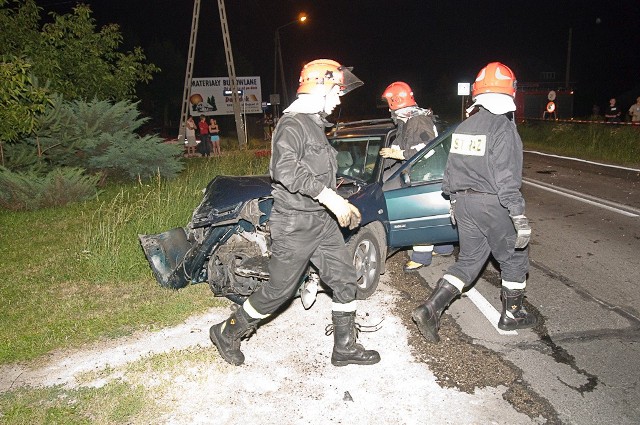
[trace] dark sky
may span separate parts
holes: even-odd
[[[363,113],[380,114],[374,105],[386,85],[395,80],[403,80],[412,85],[419,105],[446,108],[456,100],[457,82],[471,82],[480,68],[490,61],[502,61],[513,69],[520,82],[539,81],[541,72],[556,72],[556,81],[564,83],[568,52],[569,29],[572,29],[570,80],[575,85],[576,113],[586,110],[595,102],[603,107],[610,96],[633,101],[640,93],[640,0],[575,1],[547,0],[474,1],[444,0],[431,1],[327,0],[227,0],[225,4],[237,75],[259,75],[261,79],[265,101],[273,87],[275,29],[295,19],[301,11],[310,17],[304,25],[290,25],[280,30],[282,51],[289,95],[294,92],[301,65],[312,59],[326,57],[354,67],[354,72],[366,85],[344,98],[344,106]],[[120,25],[127,44],[143,46],[152,62],[157,63],[169,74],[177,74],[182,85],[193,10],[193,0],[87,0],[99,24],[112,22]],[[217,0],[202,0],[195,65],[194,77],[221,76],[227,74]],[[39,0],[44,9],[66,12],[73,3],[60,0]],[[183,95],[180,88],[175,95],[178,99]],[[157,75],[157,84],[166,76]]]

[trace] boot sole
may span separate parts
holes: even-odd
[[[220,348],[220,343],[217,338],[217,336],[214,331],[212,326],[210,330],[210,339],[214,346],[217,348],[218,352],[223,359],[228,363],[235,366],[243,365],[243,361],[238,362],[226,355],[224,351]]]
[[[420,267],[410,268],[403,268],[403,271],[406,273],[416,273],[422,268],[426,266],[427,265],[421,265]]]
[[[502,330],[508,331],[522,329],[526,329],[535,327],[537,324],[537,322],[535,323],[523,325],[518,325],[518,324],[511,326],[507,326],[499,324],[498,323],[498,328]]]
[[[433,329],[419,316],[412,314],[412,319],[417,326],[419,331],[428,342],[436,343],[440,341],[438,334],[433,332]]]
[[[380,360],[380,358],[376,358],[378,359],[374,359],[366,361],[344,360],[336,360],[332,359],[331,362],[332,365],[337,367],[341,367],[346,366],[351,364],[360,365],[370,365],[377,364]]]

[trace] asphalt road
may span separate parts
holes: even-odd
[[[536,328],[509,334],[499,333],[495,325],[500,308],[499,291],[500,278],[494,264],[489,263],[485,272],[472,289],[446,311],[474,342],[496,352],[521,370],[527,387],[549,403],[558,422],[569,424],[640,424],[640,290],[640,171],[614,168],[526,152],[523,192],[527,202],[526,212],[533,229],[527,299],[541,322]],[[421,276],[432,286],[454,259],[442,258],[420,271]]]

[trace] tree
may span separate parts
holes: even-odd
[[[42,11],[33,0],[0,0],[0,153],[2,160],[0,171],[0,205],[18,205],[22,208],[33,208],[43,205],[57,205],[94,194],[97,178],[116,175],[132,178],[143,178],[158,174],[167,177],[175,176],[183,167],[178,158],[182,147],[163,144],[158,137],[139,137],[135,132],[146,119],[139,117],[135,89],[137,84],[149,82],[159,68],[146,62],[145,54],[139,46],[128,52],[121,51],[123,38],[117,25],[111,24],[97,29],[89,5],[79,4],[69,13],[60,16],[52,12],[50,22],[40,24]],[[85,175],[85,169],[96,175],[90,178]]]
[[[4,165],[5,161],[4,154],[4,141],[14,140],[21,134],[28,134],[32,132],[36,125],[38,115],[44,112],[46,107],[51,101],[47,89],[36,86],[30,75],[31,64],[24,58],[8,56],[3,56],[0,60],[0,165]]]
[[[34,0],[0,0],[0,55],[1,59],[0,106],[3,112],[0,128],[0,141],[12,141],[20,134],[27,134],[33,130],[34,116],[43,111],[52,93],[61,94],[65,100],[77,100],[108,99],[116,101],[135,98],[136,84],[150,81],[159,68],[152,64],[146,64],[144,52],[139,46],[128,52],[118,51],[123,41],[118,25],[112,24],[97,29],[89,5],[78,4],[71,13],[62,15],[51,14],[52,22],[39,26],[41,9],[36,5]]]
[[[74,7],[72,13],[61,15],[51,13],[53,21],[42,25],[42,30],[37,29],[41,10],[36,6],[34,0],[12,0],[17,9],[6,8],[7,0],[0,0],[5,5],[0,14],[0,23],[3,29],[0,39],[0,52],[27,56],[33,65],[32,71],[39,81],[48,83],[51,90],[62,95],[67,100],[111,99],[116,101],[135,98],[135,87],[138,82],[150,82],[153,74],[160,69],[152,64],[146,64],[144,51],[139,46],[128,52],[119,51],[123,41],[119,26],[115,24],[106,25],[98,30],[89,5],[79,4]]]

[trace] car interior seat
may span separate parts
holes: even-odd
[[[353,159],[350,152],[344,151],[338,151],[337,155],[337,159],[338,173],[340,174],[349,175],[350,170],[353,165]]]

